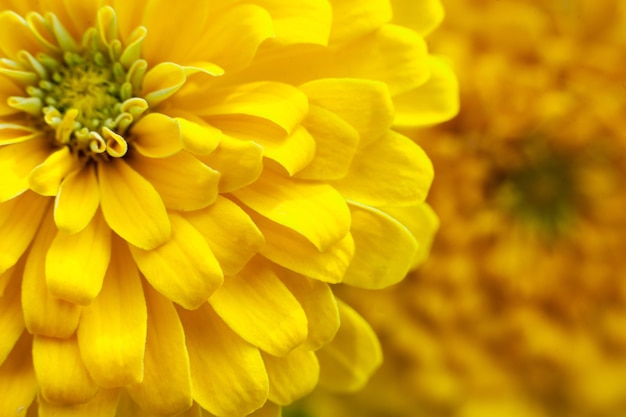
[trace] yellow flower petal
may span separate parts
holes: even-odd
[[[268,10],[272,17],[272,21],[276,35],[276,41],[283,44],[299,44],[303,43],[312,44],[327,45],[331,27],[332,19],[332,10],[330,6],[327,2],[321,2],[314,0],[295,0],[287,2],[279,0],[256,0],[255,2]]]
[[[205,209],[182,214],[197,229],[207,242],[225,274],[230,275],[237,274],[260,249],[264,243],[264,237],[255,224],[250,218],[238,205],[223,197],[219,196],[215,203]]]
[[[170,222],[164,204],[157,192],[151,184],[130,167],[122,160],[116,159],[104,164],[98,164],[98,175],[100,186],[102,212],[109,226],[120,236],[135,246],[148,250],[159,246],[170,238],[171,231]]]
[[[43,133],[36,128],[24,126],[20,124],[12,123],[0,123],[0,146],[1,146],[24,142],[25,141],[42,137]]]
[[[296,178],[320,180],[327,180],[340,179],[346,175],[359,143],[359,133],[349,124],[334,113],[312,103],[303,125],[315,140],[315,155],[308,165],[295,174]]]
[[[189,359],[185,342],[184,330],[174,307],[171,302],[150,287],[144,285],[148,312],[148,321],[144,370],[144,377],[141,383],[128,386],[127,391],[143,410],[156,415],[172,415],[185,410],[192,405],[192,392]]]
[[[216,291],[209,301],[219,316],[241,337],[262,350],[277,356],[283,356],[305,341],[307,334],[307,321],[304,311],[296,299],[276,276],[268,262],[258,257],[251,260],[243,271],[236,275],[227,277],[222,287]]]
[[[365,8],[361,0],[330,0],[333,10],[333,26],[331,36],[331,41],[333,45],[340,44],[346,44],[372,32],[391,20],[392,16],[392,9],[388,0],[369,0]]]
[[[3,413],[8,411],[10,416],[18,416],[26,411],[35,398],[39,388],[36,375],[33,368],[31,353],[32,351],[32,336],[25,332],[22,336],[6,359],[0,363],[0,391],[2,394],[0,397],[0,409]]]
[[[396,116],[394,120],[394,126],[406,128],[431,125],[451,119],[458,113],[460,105],[459,98],[458,83],[455,75],[449,64],[441,58],[429,56],[430,76],[426,82],[418,88],[393,98],[396,109]]]
[[[24,320],[29,333],[53,337],[66,338],[71,336],[77,328],[81,312],[81,307],[57,298],[51,295],[47,288],[45,280],[45,256],[57,232],[51,214],[45,217],[29,253],[24,270],[22,286],[22,304],[24,312]]]
[[[341,326],[334,340],[317,352],[320,368],[320,386],[326,389],[339,392],[353,392],[363,387],[371,375],[382,362],[382,350],[376,335],[367,322],[351,308],[344,303],[340,301],[339,308],[341,319]]]
[[[350,220],[349,212],[345,201],[337,191],[326,184],[301,181],[285,177],[266,170],[253,185],[236,191],[232,193],[247,206],[258,213],[303,235],[321,251],[325,250],[345,237],[349,230]]]
[[[281,405],[287,405],[298,399],[303,397],[311,392],[317,384],[319,375],[319,364],[316,356],[314,352],[300,348],[297,348],[284,357],[276,357],[262,352],[263,358],[270,382],[269,399],[275,403]]]
[[[269,387],[268,377],[259,350],[244,341],[229,328],[206,303],[199,309],[195,311],[178,310],[185,331],[187,347],[189,352],[194,399],[204,408],[217,416],[243,416],[260,407],[266,401]]]
[[[98,181],[96,177],[95,167],[91,165],[86,165],[81,169],[72,173],[65,178],[61,184],[55,201],[54,210],[54,217],[57,227],[61,230],[69,234],[76,233],[82,230],[91,222],[100,202],[100,195],[98,187]]]
[[[152,158],[162,158],[171,156],[183,149],[180,127],[177,120],[159,113],[151,113],[141,118],[138,122],[134,124],[131,130],[131,134],[133,139],[132,144],[133,148],[143,155]]]
[[[269,401],[263,405],[263,406],[247,416],[250,417],[282,417],[281,407],[278,405]]]
[[[171,213],[172,233],[171,239],[164,244],[152,250],[144,250],[131,246],[131,253],[137,265],[150,284],[169,299],[188,309],[196,309],[204,302],[208,300],[211,295],[223,282],[223,273],[219,264],[203,236],[191,224],[178,214]]]
[[[419,1],[391,0],[393,11],[393,23],[410,28],[423,35],[427,35],[440,24],[444,16],[444,10],[440,0],[423,0]]]
[[[132,166],[138,173],[152,184],[161,197],[165,206],[169,209],[183,211],[189,211],[201,209],[213,203],[217,197],[220,174],[203,163],[192,155],[186,152],[181,152],[170,157],[155,159],[134,155],[130,162]]]
[[[311,102],[335,114],[355,128],[360,136],[360,142],[362,146],[372,142],[380,137],[388,130],[393,120],[393,105],[386,85],[375,81],[344,79],[325,79],[309,82],[299,87],[308,97]]]
[[[404,278],[408,272],[418,248],[418,244],[409,230],[402,224],[390,216],[377,209],[361,205],[351,204],[352,226],[351,232],[355,243],[355,254],[343,280],[345,284],[371,289],[379,289],[395,284]]]
[[[336,300],[330,286],[317,280],[310,279],[287,269],[279,268],[276,271],[278,276],[296,298],[305,312],[308,323],[308,333],[306,342],[301,347],[311,350],[317,350],[333,339],[340,326],[339,313]]]
[[[327,249],[321,252],[301,235],[291,229],[280,225],[253,213],[251,213],[253,219],[265,238],[266,244],[262,247],[260,252],[267,258],[277,264],[311,278],[330,283],[336,283],[341,282],[354,254],[354,241],[349,233],[341,240]]]
[[[147,326],[147,318],[146,303],[139,274],[124,242],[114,238],[111,259],[101,291],[89,306],[84,308],[77,334],[83,360],[93,379],[102,387],[110,388],[140,382],[143,378],[143,365]]]
[[[212,168],[220,172],[220,178],[219,187],[220,193],[226,193],[231,192],[246,186],[252,183],[258,178],[262,171],[263,167],[263,148],[251,141],[241,141],[224,136],[216,150],[210,154],[198,158]]]
[[[19,15],[12,11],[4,9],[0,15],[0,25],[3,29],[0,33],[0,49],[3,53],[3,56],[11,59],[15,59],[20,51],[27,51],[34,53],[41,51],[40,46],[28,27],[28,23]]]
[[[203,122],[199,123],[189,120],[189,116],[187,115],[184,117],[177,117],[176,120],[178,121],[181,131],[181,137],[184,149],[192,153],[200,155],[205,155],[214,151],[218,146],[223,136],[220,130]]]
[[[38,417],[82,417],[86,416],[93,417],[115,417],[118,405],[119,397],[119,389],[114,389],[110,390],[104,389],[100,389],[96,395],[88,403],[73,406],[52,404],[43,399],[39,399],[39,412]]]
[[[184,85],[187,78],[184,68],[179,65],[169,62],[163,62],[156,65],[147,71],[143,80],[142,96],[148,103],[151,108],[153,108],[173,95]],[[146,40],[154,38],[151,35],[146,38]]]
[[[0,147],[0,203],[11,199],[26,191],[29,187],[29,182],[28,178],[31,171],[45,160],[49,154],[49,150],[45,138],[40,138],[4,147]]]
[[[21,268],[16,268],[8,271],[0,278],[9,281],[6,285],[5,290],[0,298],[0,335],[3,335],[0,339],[0,364],[4,363],[6,359],[15,346],[23,332],[25,327],[22,315],[21,296],[20,297],[21,285],[21,280],[16,275],[21,272]]]
[[[412,205],[422,202],[426,197],[434,176],[432,164],[423,150],[411,140],[400,134],[390,131],[386,136],[359,150],[347,176],[334,184],[346,199],[373,206],[403,206]]]
[[[50,402],[70,405],[84,403],[96,395],[98,388],[89,374],[81,358],[81,354],[75,335],[68,338],[54,338],[43,336],[35,336],[32,345],[34,367],[43,397]]]
[[[0,73],[0,93],[3,97],[7,97],[18,96],[23,93],[13,82],[6,77]],[[0,116],[6,116],[14,114],[20,111],[9,105],[6,101],[0,100]]]
[[[110,259],[111,249],[111,231],[99,212],[89,225],[80,232],[71,235],[61,231],[57,233],[46,255],[45,266],[46,283],[51,295],[80,305],[88,305],[97,296],[100,291]]]
[[[57,195],[62,180],[70,173],[77,168],[77,160],[71,153],[68,147],[63,147],[50,155],[44,162],[33,169],[29,178],[29,185],[32,190],[44,196],[52,196]]]

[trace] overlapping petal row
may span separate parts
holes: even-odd
[[[0,1],[0,381],[0,414],[52,416],[213,416],[278,415],[280,407],[309,392],[319,382],[335,389],[357,389],[382,359],[378,342],[366,322],[347,305],[336,299],[329,284],[342,282],[365,288],[381,288],[397,282],[420,260],[436,224],[424,202],[433,174],[428,157],[411,140],[393,130],[435,123],[453,115],[456,105],[454,76],[441,60],[429,55],[422,36],[438,24],[442,14],[438,2],[367,1],[136,1]]]

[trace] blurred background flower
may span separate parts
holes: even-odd
[[[519,0],[446,0],[444,25],[428,39],[433,50],[451,57],[461,82],[461,113],[455,120],[433,130],[414,130],[409,134],[424,147],[433,160],[436,176],[429,200],[442,222],[428,262],[402,283],[373,298],[367,292],[341,288],[342,295],[373,324],[383,343],[385,364],[364,391],[354,396],[331,396],[320,391],[292,415],[380,417],[437,416],[480,417],[500,416],[515,417],[617,417],[626,415],[626,267],[622,249],[626,246],[626,195],[621,182],[626,176],[626,53],[626,2],[614,0],[553,0],[534,2]]]

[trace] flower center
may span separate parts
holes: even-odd
[[[28,15],[29,27],[38,39],[44,39],[38,28],[42,25],[56,37],[57,44],[48,49],[58,49],[58,54],[37,53],[35,57],[27,51],[20,51],[15,61],[5,60],[23,74],[27,71],[31,81],[26,88],[26,97],[9,97],[8,104],[37,118],[42,127],[51,131],[55,146],[68,146],[73,153],[82,159],[100,161],[123,157],[128,152],[128,143],[124,135],[132,124],[140,118],[149,107],[146,100],[136,96],[140,91],[147,64],[144,60],[139,59],[140,45],[145,35],[145,29],[139,28],[130,36],[131,44],[124,49],[120,40],[116,39],[117,29],[115,11],[107,6],[98,11],[97,26],[86,30],[80,44],[74,40],[55,15],[49,13],[45,18],[35,13]]]

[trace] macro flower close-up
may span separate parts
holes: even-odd
[[[349,391],[362,387],[381,361],[380,343],[366,321],[334,293],[334,283],[376,290],[399,282],[423,257],[436,227],[436,219],[424,201],[433,178],[432,164],[420,146],[397,130],[435,124],[453,117],[457,106],[456,79],[446,61],[429,53],[424,37],[438,25],[443,15],[439,1],[371,0],[233,0],[129,1],[107,0],[0,1],[0,415],[33,417],[280,416],[281,407],[309,393],[318,383],[332,390]]]

